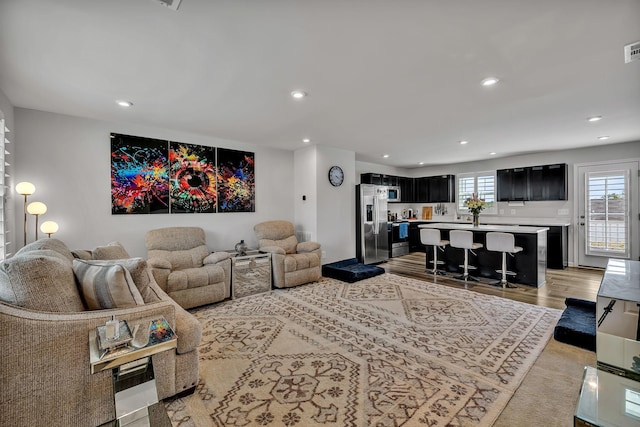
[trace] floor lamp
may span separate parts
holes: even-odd
[[[57,223],[53,221],[46,221],[41,224],[40,229],[43,233],[47,234],[50,239],[52,233],[53,234],[58,231],[59,227]]]
[[[35,187],[32,183],[28,182],[21,182],[16,185],[16,192],[24,196],[24,205],[23,209],[24,215],[24,242],[23,246],[26,246],[27,238],[27,197],[35,192]]]
[[[27,207],[28,213],[33,215],[36,217],[35,222],[35,240],[38,241],[38,219],[39,215],[46,213],[47,209],[46,205],[41,202],[31,202]]]

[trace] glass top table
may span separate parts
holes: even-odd
[[[640,382],[588,366],[586,366],[584,372],[584,378],[574,418],[574,426],[583,427],[638,427],[640,423]]]

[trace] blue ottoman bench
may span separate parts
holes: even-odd
[[[589,350],[596,351],[596,303],[594,302],[572,298],[567,298],[565,301],[566,308],[563,312],[554,330],[554,337],[557,341],[565,343]]]
[[[359,263],[356,258],[353,258],[328,264],[322,266],[322,274],[324,277],[328,277],[351,283],[379,275],[384,274],[385,270],[379,266],[367,265]]]

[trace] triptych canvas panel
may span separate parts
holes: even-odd
[[[255,212],[255,190],[254,153],[242,151],[111,133],[111,186],[112,214],[203,213],[228,212]]]

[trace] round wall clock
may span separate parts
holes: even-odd
[[[341,167],[337,166],[332,166],[329,170],[328,177],[329,181],[333,186],[337,187],[341,185],[343,183],[344,179],[344,173]]]

